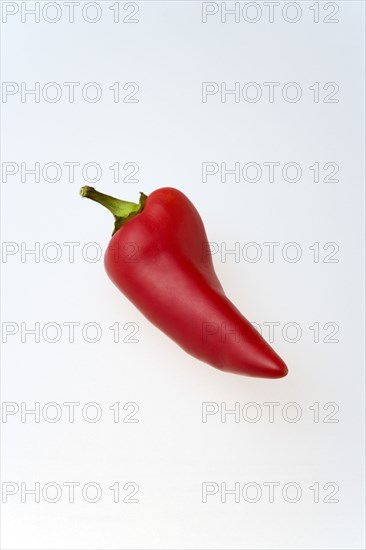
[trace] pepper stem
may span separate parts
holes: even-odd
[[[112,236],[129,220],[143,210],[147,197],[144,193],[140,192],[140,198],[139,203],[128,202],[102,193],[89,186],[85,186],[80,189],[80,195],[99,203],[108,209],[113,215],[115,219],[114,232],[113,230]]]

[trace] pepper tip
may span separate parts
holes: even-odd
[[[273,377],[276,378],[284,378],[288,373],[288,368],[286,364],[281,360],[282,361],[278,364]]]

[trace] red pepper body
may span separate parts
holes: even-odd
[[[271,378],[284,377],[287,373],[287,366],[226,296],[214,270],[204,225],[195,207],[182,192],[173,188],[161,188],[151,193],[147,198],[143,210],[125,223],[113,236],[105,255],[105,267],[110,278],[120,290],[147,318],[191,355],[219,369],[243,375]]]

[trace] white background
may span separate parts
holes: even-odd
[[[3,163],[13,162],[19,171],[10,176],[3,167],[2,192],[3,289],[2,294],[2,408],[15,414],[2,416],[2,497],[12,484],[14,492],[2,506],[2,547],[9,549],[240,549],[363,549],[363,183],[364,117],[363,2],[297,2],[294,7],[277,6],[271,24],[267,3],[240,3],[240,22],[231,15],[222,23],[219,2],[205,8],[198,2],[137,2],[136,24],[121,21],[136,8],[120,2],[120,22],[114,23],[113,2],[97,2],[100,18],[93,24],[82,18],[83,1],[76,6],[73,24],[63,1],[41,13],[39,24],[31,14],[22,22],[21,2],[2,3],[2,81],[42,88],[39,102],[31,95],[2,95]],[[213,263],[228,295],[251,321],[259,323],[268,341],[268,322],[277,323],[272,344],[288,365],[289,375],[281,380],[254,379],[222,373],[190,357],[151,324],[111,285],[101,260],[92,262],[93,254],[106,248],[114,222],[108,211],[77,196],[81,185],[89,184],[80,171],[87,162],[99,163],[103,173],[95,188],[137,202],[139,190],[148,194],[158,187],[175,186],[188,195],[203,217],[209,239],[218,246]],[[203,162],[235,164],[259,163],[263,171],[258,182],[236,181],[232,174],[222,183],[219,173],[202,181]],[[256,102],[217,93],[202,101],[202,82],[226,83],[227,89],[255,81],[263,96]],[[138,324],[137,343],[115,343],[109,326],[120,323],[122,340],[130,331],[123,328],[127,322]],[[122,501],[131,490],[122,488],[128,481],[138,485],[137,503],[113,502],[112,484],[120,483]],[[280,171],[287,162],[297,162],[303,172],[298,182],[285,181]],[[97,82],[103,93],[95,104],[82,98],[81,90],[88,82]],[[240,407],[239,419],[219,412],[202,421],[203,402],[223,410]],[[103,491],[99,502],[91,503],[82,497],[81,488],[92,481]],[[82,329],[90,321],[99,324],[102,335],[94,344],[83,339]],[[237,502],[231,493],[223,503],[222,482],[229,489],[257,483]],[[41,95],[45,85],[56,81],[63,96],[53,104]],[[58,162],[63,172],[56,183],[42,176],[43,165]],[[283,98],[282,89],[288,82],[296,82],[302,93],[296,103]],[[60,485],[60,499],[52,504],[41,490],[49,482]],[[138,83],[137,103],[123,103],[126,82]],[[137,183],[123,182],[127,162],[138,163]],[[328,161],[338,165],[337,182],[324,181]],[[41,335],[46,323],[59,324],[60,340],[49,343],[55,332]],[[262,257],[251,263],[243,252],[254,241]],[[37,161],[41,168],[39,182],[30,174],[21,174],[21,163],[32,169]],[[323,102],[333,88],[322,89],[329,82],[338,83],[337,102]],[[40,503],[20,489],[22,482],[28,490],[40,483]],[[84,405],[96,401],[103,415],[98,422],[89,421],[94,411]],[[115,104],[109,86],[119,81],[123,99]],[[202,485],[209,481],[218,491],[203,502]],[[123,409],[131,401],[139,407],[134,423],[123,421],[133,408]],[[264,162],[281,163],[271,183]],[[79,82],[71,104],[64,82]],[[114,182],[110,165],[121,163],[121,181]],[[285,246],[293,241],[302,254],[296,263],[289,261],[295,251]],[[300,499],[295,503],[293,488],[283,495],[286,483],[297,483]],[[80,323],[70,344],[66,322]],[[71,504],[66,482],[80,483]],[[70,422],[66,402],[77,402],[74,422]],[[40,322],[40,342],[23,330],[33,328]],[[65,162],[79,162],[72,182]],[[265,82],[278,82],[272,103]],[[51,423],[55,410],[44,406],[55,402],[62,418]],[[269,261],[267,242],[276,242],[274,261]],[[120,403],[120,422],[113,422],[113,403]],[[40,419],[20,412],[40,406]],[[269,498],[268,482],[278,483],[272,503]],[[313,163],[320,164],[320,182],[314,182]],[[202,9],[219,9],[202,22]],[[276,403],[273,423],[269,419],[269,402]],[[314,82],[320,83],[319,102],[314,101]],[[76,243],[74,262],[69,257],[69,242]],[[314,484],[319,484],[319,502],[314,502]],[[319,341],[315,341],[314,322],[319,324]],[[92,6],[86,13],[90,20],[97,13]],[[239,257],[224,252],[239,247]],[[314,243],[319,243],[320,257],[314,256]],[[333,502],[324,502],[336,486]],[[6,18],[4,9],[17,12]]]

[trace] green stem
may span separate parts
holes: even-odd
[[[115,224],[112,236],[129,220],[141,212],[144,208],[147,197],[144,193],[140,192],[140,198],[139,203],[128,202],[96,191],[93,187],[85,186],[80,189],[80,195],[99,203],[108,209],[113,215],[115,219]]]

